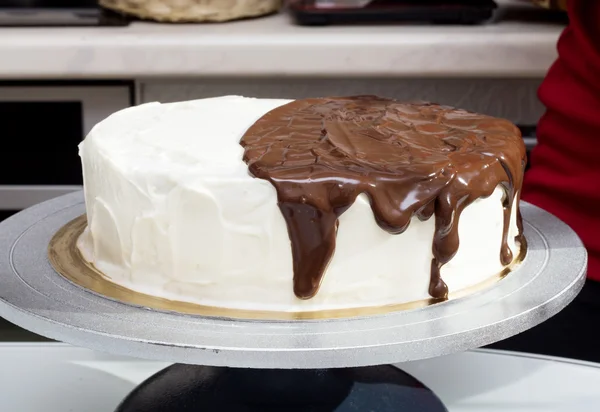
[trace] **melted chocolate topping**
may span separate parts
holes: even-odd
[[[515,194],[520,191],[526,159],[525,148],[518,128],[508,121],[432,104],[408,104],[372,96],[339,97],[298,100],[272,110],[256,122],[243,136],[241,144],[245,149],[244,160],[253,176],[270,181],[277,191],[279,207],[286,221],[292,249],[295,295],[302,299],[311,298],[317,293],[327,266],[334,253],[339,216],[351,206],[359,194],[364,193],[369,197],[376,222],[383,229],[393,234],[400,234],[407,228],[413,215],[424,221],[435,216],[435,230],[432,248],[433,254],[429,292],[434,299],[447,299],[448,288],[440,276],[440,268],[452,259],[459,247],[458,224],[462,210],[476,199],[491,195],[499,184],[504,188],[504,230],[499,258],[504,265],[510,264],[514,257],[507,243],[508,232]]]

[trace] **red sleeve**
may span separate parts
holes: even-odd
[[[569,0],[568,7],[570,22],[560,38],[558,45],[559,58],[551,68],[539,91],[539,97],[547,109],[537,128],[538,144],[531,154],[531,168],[526,175],[522,198],[539,206],[559,217],[576,231],[588,249],[589,256],[588,277],[600,282],[600,0]]]

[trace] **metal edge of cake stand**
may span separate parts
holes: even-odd
[[[526,203],[521,205],[528,245],[528,254],[521,266],[494,286],[469,296],[424,308],[359,318],[305,321],[249,321],[213,318],[161,312],[116,302],[91,293],[69,282],[53,270],[47,258],[48,243],[58,229],[85,211],[82,192],[76,192],[46,202],[26,210],[0,223],[0,316],[36,333],[75,345],[128,356],[188,364],[257,368],[336,368],[388,364],[433,357],[475,348],[506,338],[539,324],[561,310],[577,295],[584,283],[587,264],[587,254],[580,240],[568,226],[545,211]]]

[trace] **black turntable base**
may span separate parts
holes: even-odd
[[[129,395],[115,412],[315,412],[448,412],[434,393],[413,377],[390,365],[356,368],[314,370],[294,369],[243,369],[220,367],[196,366],[176,364],[159,372],[144,382]]]

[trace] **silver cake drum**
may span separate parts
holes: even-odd
[[[303,369],[349,367],[387,364],[433,357],[483,346],[519,333],[548,319],[570,303],[584,284],[587,262],[586,250],[572,229],[548,213],[527,203],[521,205],[528,248],[526,257],[517,268],[502,279],[444,302],[431,305],[420,303],[403,307],[392,307],[333,314],[270,316],[245,316],[182,304],[162,303],[151,297],[132,298],[131,292],[113,287],[90,267],[83,264],[74,247],[74,241],[85,225],[83,195],[79,192],[49,201],[17,214],[0,224],[0,316],[36,333],[76,345],[118,354],[189,364],[256,368]]]

